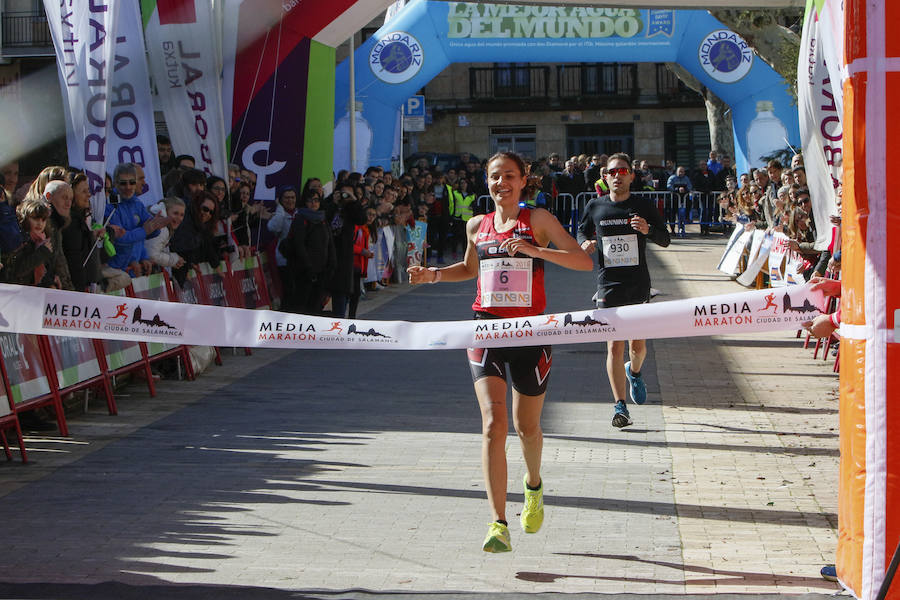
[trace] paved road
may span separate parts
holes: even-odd
[[[650,402],[632,409],[635,425],[622,431],[610,427],[612,408],[604,367],[604,345],[556,346],[545,418],[544,476],[547,517],[541,533],[527,536],[513,526],[513,553],[488,556],[479,549],[489,518],[480,469],[480,421],[462,351],[256,351],[252,357],[226,355],[226,363],[195,382],[161,382],[161,399],[151,399],[135,384],[119,399],[120,417],[103,416],[99,404],[69,424],[73,438],[28,438],[32,465],[0,464],[5,554],[0,564],[0,598],[378,598],[395,593],[457,592],[449,598],[512,597],[541,592],[662,598],[753,593],[762,598],[784,593],[828,596],[838,589],[818,577],[818,568],[833,556],[835,542],[837,446],[836,380],[828,366],[800,350],[791,333],[652,341],[645,369]],[[670,298],[735,291],[737,285],[713,272],[723,241],[684,240],[654,255],[654,284]],[[469,318],[473,284],[469,282],[384,292],[366,316],[379,319],[444,320]],[[550,268],[550,312],[588,307],[593,276]],[[521,505],[522,459],[514,433],[509,440],[511,521]]]

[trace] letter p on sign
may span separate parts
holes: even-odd
[[[405,115],[415,117],[425,117],[425,100],[424,95],[414,95],[407,100],[405,106]]]

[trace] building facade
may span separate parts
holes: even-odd
[[[689,167],[707,157],[710,147],[706,109],[702,98],[683,84],[664,64],[634,63],[583,63],[579,64],[521,63],[470,63],[451,65],[424,88],[427,111],[425,132],[406,133],[405,154],[421,151],[457,153],[467,151],[483,158],[501,150],[512,150],[532,159],[555,152],[565,156],[623,151],[660,166],[667,158]]]

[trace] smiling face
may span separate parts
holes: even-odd
[[[127,200],[133,197],[137,192],[137,182],[136,173],[121,172],[118,176],[115,185],[120,199]]]
[[[283,191],[280,201],[282,206],[286,211],[291,212],[296,208],[297,200],[297,196],[295,191],[291,190]]]
[[[754,179],[759,187],[764,187],[768,184],[769,180],[769,176],[766,170],[762,169],[757,169],[754,173]]]
[[[185,207],[181,205],[173,205],[167,208],[167,213],[170,219],[169,228],[174,231],[183,221],[185,213]]]
[[[29,233],[40,233],[44,231],[47,222],[46,218],[42,217],[27,217],[27,224]]]
[[[211,199],[207,199],[203,201],[200,207],[200,216],[201,222],[205,224],[211,220],[216,209],[215,205]]]
[[[497,204],[504,203],[508,205],[512,203],[518,203],[521,193],[526,184],[526,179],[516,162],[508,158],[500,157],[488,164],[488,183],[491,196]]]
[[[226,184],[222,181],[217,181],[211,186],[210,190],[214,196],[216,196],[220,203],[224,200],[226,193]]]
[[[69,217],[73,200],[73,192],[71,186],[65,185],[52,194],[50,201],[57,213],[64,217]]]
[[[73,189],[73,203],[75,207],[81,210],[84,210],[90,207],[90,203],[91,195],[89,186],[86,180],[78,182]]]

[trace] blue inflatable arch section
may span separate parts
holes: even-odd
[[[403,103],[453,62],[677,62],[730,106],[734,130],[736,167],[739,173],[762,164],[759,156],[788,145],[799,146],[798,114],[783,78],[755,54],[745,41],[709,14],[700,10],[667,10],[534,5],[524,6],[426,0],[414,0],[355,51],[356,98],[363,108],[357,116],[357,164],[389,166],[399,138],[399,110]],[[349,166],[349,60],[337,66],[335,97],[335,169]]]

